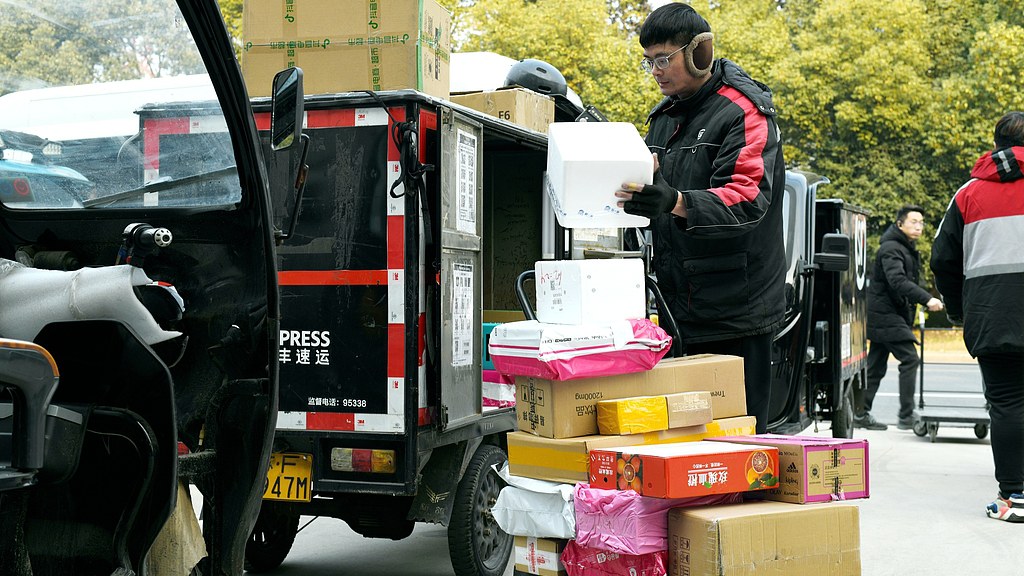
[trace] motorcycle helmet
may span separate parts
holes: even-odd
[[[517,85],[539,93],[551,96],[566,96],[567,90],[567,83],[563,75],[553,66],[546,62],[535,59],[525,59],[511,66],[505,80],[505,86]]]

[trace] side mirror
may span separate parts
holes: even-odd
[[[818,265],[821,270],[828,272],[844,272],[849,270],[850,264],[850,250],[851,242],[848,235],[836,233],[829,233],[822,236],[821,247],[821,252],[814,254],[813,259],[814,264]]]
[[[303,71],[299,68],[293,67],[283,70],[276,74],[273,81],[271,121],[271,148],[276,151],[286,149],[298,142],[301,136],[302,122],[304,111]]]

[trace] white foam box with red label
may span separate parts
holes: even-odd
[[[645,318],[647,310],[644,264],[640,258],[619,259],[565,260],[557,261],[538,261],[535,265],[535,275],[537,306],[537,319],[544,323],[576,325],[589,324],[602,324],[623,320]]]
[[[765,444],[777,447],[779,451],[779,485],[766,491],[766,499],[795,503],[807,503],[864,498],[869,498],[869,464],[868,441],[863,439],[830,438],[769,434],[751,436],[723,437],[714,439],[735,443]]]
[[[559,224],[566,228],[604,228],[647,227],[649,218],[628,214],[617,206],[619,200],[614,193],[626,182],[649,184],[653,182],[653,159],[650,151],[634,125],[626,122],[555,122],[549,128],[547,167],[545,187]]]
[[[590,450],[590,485],[596,488],[632,490],[646,496],[661,498],[684,498],[764,490],[777,485],[778,449],[772,446],[751,444],[736,444],[724,442],[699,441],[672,444],[648,445]]]

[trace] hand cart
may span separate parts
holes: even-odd
[[[924,372],[924,349],[925,340],[924,315],[923,310],[918,313],[919,322],[921,357],[921,368],[919,374],[919,418],[914,422],[913,431],[919,437],[929,436],[931,442],[935,442],[940,423],[946,423],[956,427],[973,427],[976,437],[981,440],[987,436],[989,428],[988,404],[984,399],[984,389],[980,396],[981,404],[925,404]],[[962,394],[973,394],[977,392],[973,390],[952,390],[945,393]]]

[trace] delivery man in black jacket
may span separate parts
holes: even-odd
[[[657,83],[664,97],[650,115],[647,143],[656,156],[654,184],[624,183],[616,194],[624,211],[650,218],[654,244],[653,264],[660,288],[679,326],[688,354],[713,353],[742,356],[744,361],[747,413],[757,417],[756,431],[766,432],[771,386],[771,343],[785,313],[784,276],[786,270],[782,222],[782,209],[785,168],[770,88],[752,79],[732,61],[713,58],[713,39],[708,22],[687,4],[671,3],[654,10],[643,23],[639,38],[644,56],[641,64]]]
[[[956,192],[944,216],[933,246],[931,264],[937,286],[945,301],[948,319],[964,326],[964,340],[969,353],[977,358],[983,377],[991,424],[991,446],[999,495],[985,508],[990,518],[1024,524],[1024,111],[1006,113],[996,124],[994,132],[995,149],[980,156],[971,172],[971,179]]]
[[[882,235],[868,291],[868,306],[867,337],[871,343],[867,361],[866,388],[863,401],[863,410],[854,416],[854,425],[861,428],[883,430],[888,426],[877,421],[870,413],[881,379],[885,376],[890,353],[899,360],[899,396],[898,427],[905,430],[913,427],[915,416],[914,409],[914,395],[920,359],[917,353],[912,327],[917,304],[925,305],[931,311],[942,310],[942,302],[920,286],[920,254],[914,245],[923,232],[924,220],[922,207],[907,204],[898,211],[896,220]]]

